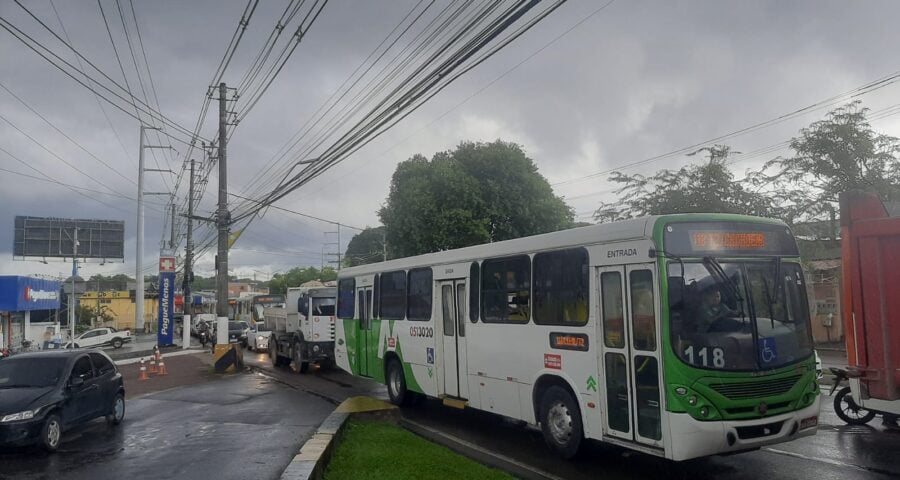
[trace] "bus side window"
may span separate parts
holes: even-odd
[[[604,334],[604,342],[607,347],[616,348],[622,348],[625,346],[624,337],[624,315],[622,301],[622,293],[621,276],[619,272],[603,272],[600,279],[602,302],[602,314]]]
[[[631,313],[632,317],[633,343],[634,348],[638,350],[651,351],[656,350],[655,310],[652,280],[653,276],[650,270],[635,270],[630,273]]]

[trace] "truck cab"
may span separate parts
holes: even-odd
[[[318,364],[326,367],[332,365],[334,360],[334,343],[336,287],[290,287],[287,291],[285,308],[269,308],[264,311],[266,326],[272,330],[269,345],[269,353],[273,364],[277,366],[288,365],[297,372],[305,373],[311,364]]]

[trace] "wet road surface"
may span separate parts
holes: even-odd
[[[665,478],[669,480],[734,479],[788,479],[843,480],[900,478],[900,432],[883,430],[880,417],[863,427],[846,426],[832,411],[832,397],[824,395],[821,402],[820,427],[816,435],[738,455],[713,457],[677,463],[597,442],[589,442],[584,457],[571,461],[563,461],[550,452],[545,445],[540,432],[494,415],[473,410],[461,410],[445,407],[438,401],[430,400],[417,407],[402,410],[404,417],[496,452],[560,478],[571,479],[616,479]],[[286,368],[272,368],[265,354],[244,356],[248,363],[263,372],[302,390],[311,389],[338,401],[353,395],[365,394],[385,398],[384,387],[362,378],[355,378],[338,370],[297,375]]]
[[[308,394],[257,373],[246,373],[226,377],[201,384],[163,391],[126,401],[126,420],[118,427],[110,427],[101,418],[66,433],[58,453],[49,455],[34,447],[0,450],[0,478],[19,479],[182,479],[262,479],[277,478],[303,443],[334,408],[333,404],[318,396]]]

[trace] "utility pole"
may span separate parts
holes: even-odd
[[[192,158],[190,161],[190,175],[189,180],[187,224],[184,270],[183,296],[184,300],[183,305],[184,310],[182,328],[182,344],[183,348],[189,348],[190,344],[190,339],[192,304],[191,284],[193,275],[192,270],[193,251],[192,234],[194,187],[195,179],[195,162]]]
[[[174,195],[171,200],[171,204],[170,221],[171,221],[170,228],[170,234],[169,249],[174,252],[175,248],[175,230],[176,208]]]
[[[217,344],[228,344],[228,243],[230,216],[228,211],[227,200],[227,130],[226,126],[227,118],[227,85],[223,82],[218,85],[219,101],[219,121],[218,162],[219,172],[218,207],[216,219],[218,230],[217,281],[216,311],[217,319]]]
[[[71,341],[74,342],[75,334],[75,318],[77,299],[75,287],[76,283],[75,281],[77,274],[78,266],[77,258],[79,242],[78,241],[78,230],[77,226],[74,230],[73,241],[73,261],[71,281],[71,293],[69,309],[69,332]]]
[[[144,148],[172,148],[167,146],[144,145],[145,129],[156,129],[141,124],[139,139],[139,166],[137,205],[137,228],[136,251],[136,284],[135,307],[135,332],[141,332],[145,329],[144,320],[144,291],[145,289],[143,271],[143,262],[144,212],[144,173],[148,171],[171,172],[171,170],[159,169],[144,169]],[[149,194],[158,195],[161,193],[146,193]]]
[[[144,135],[145,125],[141,125],[139,139],[140,146],[139,151],[139,166],[138,185],[137,208],[136,263],[136,284],[135,307],[135,333],[143,332],[144,328],[144,283],[142,259],[143,255],[144,217],[143,193],[144,189]]]

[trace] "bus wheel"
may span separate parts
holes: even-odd
[[[540,412],[541,429],[546,443],[564,458],[569,459],[577,455],[583,439],[583,432],[581,416],[577,405],[568,391],[561,387],[555,385],[548,388],[541,397]]]
[[[408,404],[410,398],[410,392],[407,391],[406,384],[402,368],[399,361],[395,358],[391,358],[387,363],[386,377],[387,389],[391,403],[399,406]]]

